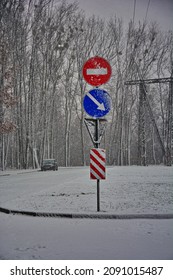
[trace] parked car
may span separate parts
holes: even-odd
[[[41,171],[52,170],[58,170],[58,166],[56,160],[54,159],[44,159],[42,162],[41,167]]]

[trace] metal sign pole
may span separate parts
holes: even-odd
[[[97,179],[97,212],[101,211],[100,210],[100,181],[101,180]]]
[[[95,118],[89,121],[86,119],[84,120],[91,138],[98,153],[100,141],[103,134],[105,126],[101,124],[101,120],[98,119],[108,114],[111,108],[111,98],[108,93],[104,90],[98,88],[101,85],[106,83],[110,79],[112,71],[110,64],[104,58],[96,56],[91,58],[83,64],[83,69],[82,71],[85,81],[91,85],[97,87],[89,91],[85,96],[83,101],[83,105],[85,110],[87,114]],[[91,179],[97,179],[97,211],[100,211],[100,179],[105,179],[105,174],[98,171],[96,176],[92,174],[97,170],[93,170],[95,169],[95,164],[93,168],[91,163],[93,159],[93,155],[90,151],[90,173]],[[105,152],[103,157],[101,154],[101,161],[105,162]],[[99,133],[99,123],[101,128]],[[93,131],[93,127],[95,130],[95,136]],[[98,169],[100,169],[100,167],[98,164]]]
[[[96,119],[95,126],[95,139],[96,137],[95,142],[96,140],[95,147],[98,148],[99,148],[99,119]],[[97,212],[101,211],[100,210],[100,181],[101,180],[97,179]]]

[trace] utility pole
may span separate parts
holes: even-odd
[[[145,126],[145,108],[147,108],[153,125],[162,151],[162,156],[163,154],[165,164],[169,166],[172,164],[173,160],[173,79],[172,74],[170,78],[149,79],[143,80],[144,79],[137,80],[133,80],[125,82],[125,85],[139,85],[139,108],[138,113],[139,111],[138,122],[138,165],[146,165],[146,149]],[[147,95],[146,84],[153,84],[156,83],[169,83],[168,109],[167,125],[166,132],[167,137],[166,140],[166,149],[161,137],[156,123],[154,117],[151,106],[150,105],[149,100]]]
[[[138,165],[146,166],[146,143],[145,126],[145,113],[146,101],[146,97],[145,93],[144,84],[141,82],[139,85],[139,102],[138,119]]]
[[[168,105],[168,116],[166,126],[167,137],[166,140],[166,163],[169,167],[173,162],[173,81],[170,81],[169,84],[169,88]]]
[[[2,127],[4,119],[4,114],[3,103],[4,93],[3,95],[4,79],[4,69],[3,64],[1,64],[0,75],[0,156],[1,168],[3,172],[5,167],[4,164],[4,156],[5,158],[4,151],[4,136]]]

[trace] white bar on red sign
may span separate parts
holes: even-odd
[[[107,75],[107,68],[96,68],[94,69],[87,69],[86,73],[88,74],[86,75]]]
[[[105,149],[95,148],[90,150],[90,179],[106,179],[106,158]]]

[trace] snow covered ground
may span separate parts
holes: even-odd
[[[0,206],[12,209],[35,211],[70,213],[74,212],[95,213],[97,208],[96,181],[89,179],[89,167],[79,168],[61,168],[56,172],[52,171],[15,174],[18,172],[5,173],[8,174],[14,174],[9,176],[0,176]],[[146,167],[134,166],[129,167],[113,167],[107,168],[107,179],[101,181],[100,188],[100,208],[102,212],[120,214],[151,214],[156,213],[158,214],[169,213],[173,214],[173,168],[162,166],[150,166]]]
[[[66,259],[75,260],[75,259],[106,260],[127,259],[132,260],[151,259],[155,260],[160,259],[168,259],[173,260],[173,251],[172,247],[173,241],[173,220],[122,220],[78,219],[46,218],[11,215],[0,213],[0,259],[4,259],[23,260],[27,259],[32,260],[38,259],[68,260]]]
[[[117,259],[168,259],[173,260],[173,219],[138,219],[122,220],[108,219],[81,219],[30,217],[0,213],[0,259],[4,260],[15,259],[13,260],[32,259],[56,259],[60,260],[75,259],[95,259],[99,260],[104,259],[110,260]],[[81,167],[79,168],[61,168],[56,172],[52,171],[48,172],[31,172],[7,171],[0,174],[0,207],[19,210],[28,210],[38,212],[71,213],[87,213],[91,214],[96,213],[96,181],[89,179],[89,169]],[[107,180],[101,182],[101,213],[126,214],[173,214],[173,190],[172,167],[158,166],[139,167],[134,166],[130,167],[113,167],[107,168]]]

